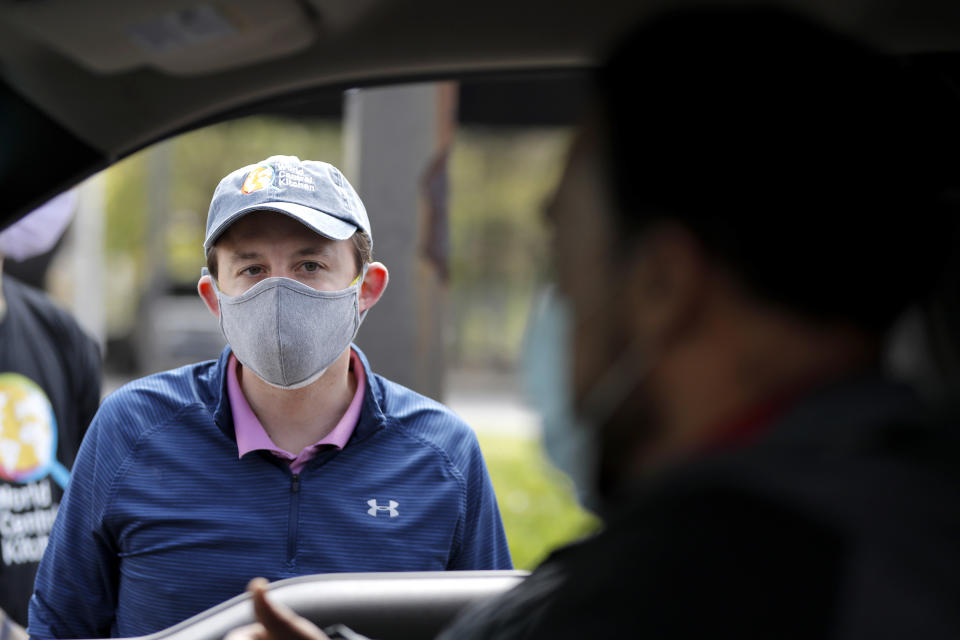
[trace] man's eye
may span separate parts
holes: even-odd
[[[241,274],[253,276],[261,275],[264,271],[262,267],[258,266],[251,266],[242,270]]]
[[[318,263],[314,262],[306,262],[301,265],[303,269],[308,272],[313,272],[320,271],[321,267]]]

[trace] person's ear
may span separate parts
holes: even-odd
[[[200,277],[198,284],[198,293],[206,306],[215,317],[219,319],[220,314],[219,303],[214,288],[212,276],[206,274]]]
[[[707,279],[706,260],[700,244],[693,235],[681,227],[670,225],[655,229],[651,229],[634,255],[627,258],[621,293],[625,311],[624,318],[630,325],[629,330],[636,335],[642,336],[647,344],[665,347],[686,330],[691,322],[695,322],[696,310],[702,305]]]
[[[359,311],[362,313],[375,305],[382,295],[388,285],[389,277],[387,268],[381,262],[374,262],[369,264],[364,278],[359,297]]]

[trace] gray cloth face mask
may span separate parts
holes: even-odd
[[[230,296],[221,292],[214,280],[213,284],[220,308],[220,327],[225,339],[241,364],[267,383],[282,389],[297,389],[315,382],[352,342],[366,313],[359,313],[359,296],[366,268],[350,287],[337,291],[320,291],[290,278],[272,277],[262,280],[240,295]]]

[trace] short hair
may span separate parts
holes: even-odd
[[[729,268],[760,299],[816,319],[847,321],[865,329],[883,331],[913,299],[930,291],[952,248],[955,235],[954,181],[960,174],[959,102],[945,82],[808,20],[775,10],[712,9],[663,15],[647,23],[619,43],[595,77],[617,215],[615,223],[621,238],[636,239],[652,222],[670,220],[686,226],[710,255]]]
[[[360,273],[365,265],[373,262],[372,244],[369,235],[362,230],[358,229],[351,237],[355,255],[357,272]],[[218,269],[217,248],[215,243],[206,254],[206,262],[207,268],[214,280],[218,280]]]

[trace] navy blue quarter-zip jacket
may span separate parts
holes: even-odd
[[[260,450],[239,458],[225,382],[228,347],[218,359],[142,378],[123,387],[105,400],[83,443],[38,575],[30,607],[29,632],[35,638],[84,638],[143,635],[160,630],[242,592],[252,576],[275,580],[299,575],[330,572],[510,569],[511,563],[497,504],[475,435],[464,422],[442,405],[372,373],[365,357],[358,351],[367,375],[367,387],[358,425],[344,450],[320,451],[297,476],[292,474],[286,462]]]

